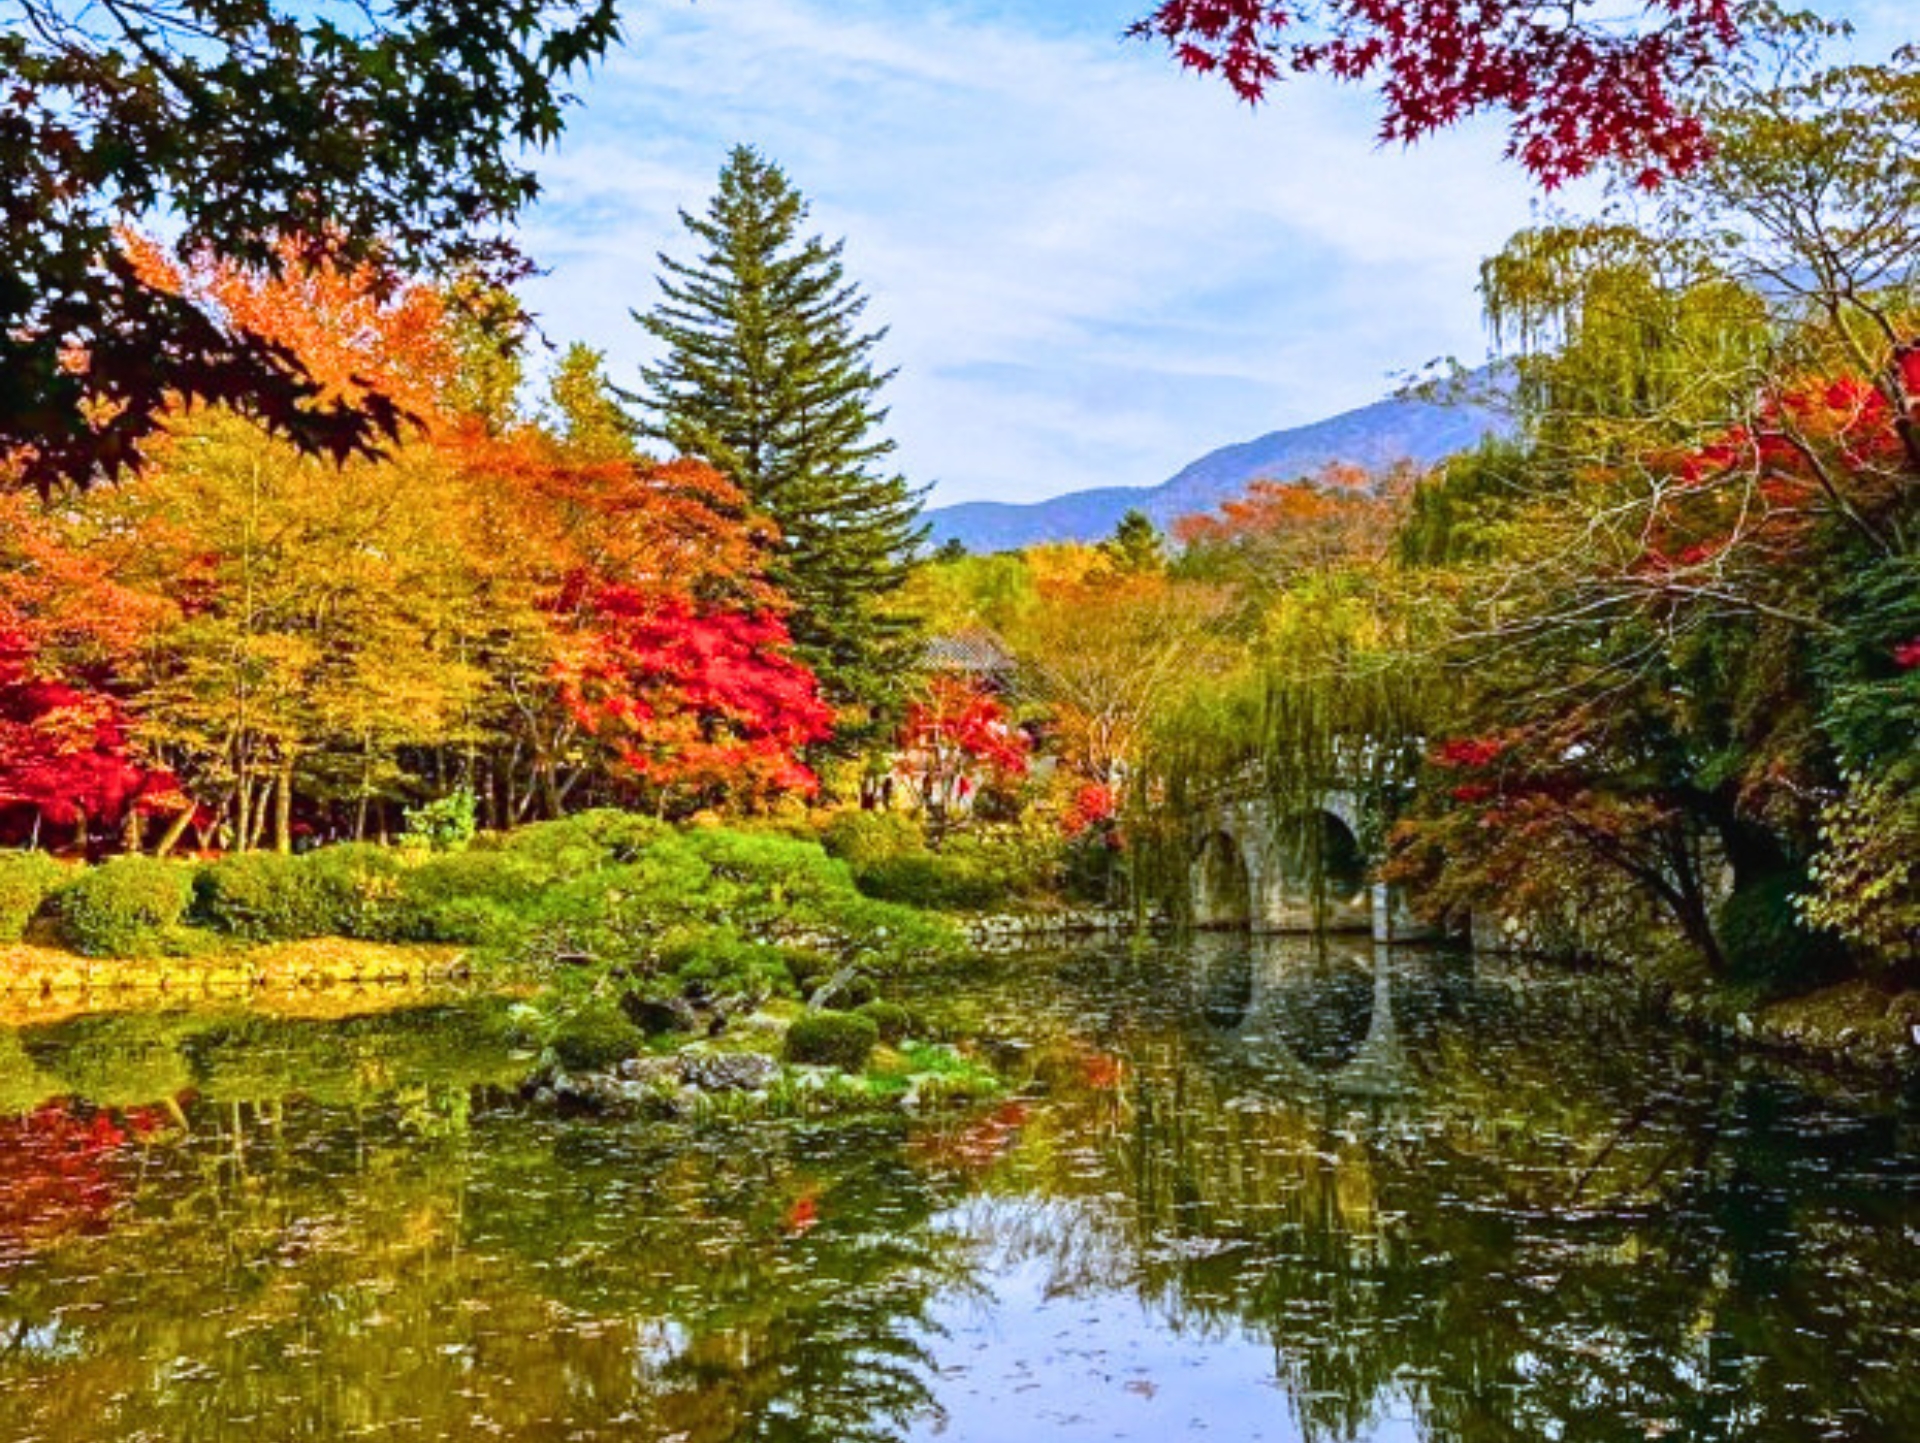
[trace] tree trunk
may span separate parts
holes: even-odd
[[[291,830],[294,769],[293,755],[290,750],[280,760],[275,790],[274,829],[274,849],[283,856],[292,852],[292,834]]]
[[[257,850],[264,839],[268,820],[268,802],[272,791],[273,779],[269,777],[260,780],[257,791],[250,798],[251,821],[244,850]]]
[[[251,798],[250,779],[243,768],[236,779],[234,803],[235,814],[232,846],[234,850],[244,852],[247,848],[251,819],[250,802]]]
[[[193,820],[196,809],[190,804],[179,812],[160,839],[154,855],[161,858],[167,857],[178,843]]]

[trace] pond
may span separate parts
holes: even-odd
[[[0,1440],[552,1439],[730,1440],[1325,1439],[1920,1439],[1920,1251],[1914,1102],[1717,1053],[1659,1027],[1598,981],[1518,978],[1460,959],[1245,939],[982,960],[978,977],[927,983],[921,1014],[976,1038],[1017,1086],[1003,1101],[961,1113],[822,1120],[608,1122],[547,1116],[521,1105],[496,1003],[482,1000],[337,1022],[194,1013],[95,1018],[0,1033]]]

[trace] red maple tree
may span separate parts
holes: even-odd
[[[999,700],[990,692],[961,677],[940,672],[928,680],[923,695],[909,705],[898,735],[894,770],[938,834],[970,807],[983,782],[1001,782],[1025,774],[1030,743],[1027,735],[1012,724]]]
[[[151,601],[113,583],[108,559],[81,554],[55,540],[36,501],[15,491],[0,493],[0,837],[15,843],[41,839],[47,828],[68,833],[84,848],[91,827],[121,827],[135,810],[175,811],[186,803],[170,774],[146,765],[131,743],[127,705],[113,688],[117,666],[146,634],[156,615]]]
[[[1131,33],[1163,40],[1186,69],[1222,76],[1244,100],[1256,102],[1288,72],[1321,73],[1346,81],[1376,83],[1384,105],[1379,139],[1408,144],[1480,112],[1504,112],[1511,118],[1508,153],[1549,189],[1606,164],[1633,168],[1644,185],[1692,168],[1706,156],[1709,142],[1700,120],[1686,110],[1678,92],[1695,73],[1719,63],[1740,39],[1733,0],[1649,0],[1637,25],[1625,25],[1598,0],[1163,0]]]
[[[584,624],[566,639],[554,672],[564,704],[583,729],[609,750],[624,778],[649,790],[664,811],[725,798],[753,801],[782,791],[812,795],[818,783],[797,753],[831,734],[832,710],[820,699],[815,676],[792,656],[787,628],[775,612],[703,607],[687,596],[614,583],[597,588],[576,613]]]

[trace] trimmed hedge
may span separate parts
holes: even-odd
[[[401,878],[407,867],[393,849],[372,843],[340,843],[308,853],[298,859],[308,876],[311,890],[327,899],[328,934],[373,941],[389,941],[399,939]]]
[[[343,844],[296,856],[264,852],[231,855],[202,868],[194,881],[193,921],[218,931],[252,940],[277,941],[340,935],[370,940],[396,940],[402,935],[401,878],[406,866],[392,850],[369,844]]]
[[[75,951],[88,956],[130,957],[165,949],[188,908],[193,889],[193,873],[188,867],[143,856],[124,856],[85,871],[61,887],[55,895],[61,940]]]
[[[995,911],[1057,891],[1067,866],[1069,846],[1051,830],[1003,826],[954,833],[937,852],[930,848],[918,822],[901,814],[849,812],[834,818],[822,832],[822,847],[848,864],[861,891],[873,898],[938,910],[959,911]]]
[[[904,1006],[882,999],[872,999],[855,1008],[856,1015],[867,1018],[875,1024],[880,1041],[891,1046],[899,1043],[913,1031],[915,1024],[911,1013]]]
[[[0,942],[19,941],[48,897],[67,876],[66,869],[46,853],[34,851],[0,851]]]
[[[784,1052],[787,1060],[793,1063],[831,1066],[845,1072],[862,1072],[879,1039],[879,1030],[873,1018],[853,1013],[821,1011],[802,1016],[793,1023],[786,1035]]]
[[[194,879],[193,919],[197,924],[250,940],[294,940],[329,935],[338,931],[334,901],[319,874],[308,868],[304,858],[272,852],[234,854],[201,868]]]
[[[925,852],[879,859],[859,868],[856,876],[861,890],[874,898],[942,910],[987,911],[1008,902],[1010,891],[1004,879],[970,860]]]
[[[509,943],[524,931],[524,916],[540,898],[545,880],[540,870],[510,852],[471,851],[441,855],[399,874],[393,925],[394,940],[480,945]]]
[[[503,834],[478,838],[473,850],[508,854],[549,882],[563,882],[605,867],[632,862],[668,831],[665,825],[649,817],[604,807],[557,820],[537,823]]]
[[[596,1003],[561,1020],[555,1029],[549,1045],[558,1063],[567,1071],[605,1071],[642,1050],[645,1044],[644,1034],[616,1007],[603,1003]]]

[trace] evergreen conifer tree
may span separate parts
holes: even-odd
[[[1124,576],[1151,574],[1165,569],[1166,558],[1161,534],[1147,515],[1137,508],[1131,508],[1123,515],[1112,534],[1097,546],[1106,564],[1113,573]]]
[[[665,348],[657,364],[642,368],[642,389],[624,398],[645,408],[642,431],[727,473],[783,534],[768,572],[795,603],[789,626],[799,654],[819,675],[828,698],[843,710],[842,736],[858,735],[858,708],[886,709],[911,662],[918,627],[886,602],[904,580],[925,532],[919,521],[920,494],[884,466],[895,445],[879,433],[887,413],[875,399],[893,372],[875,370],[872,355],[886,332],[858,329],[867,300],[843,274],[843,244],[800,235],[809,207],[781,169],[745,145],[731,151],[704,216],[681,212],[681,220],[703,250],[689,263],[660,254],[662,301],[638,320]]]

